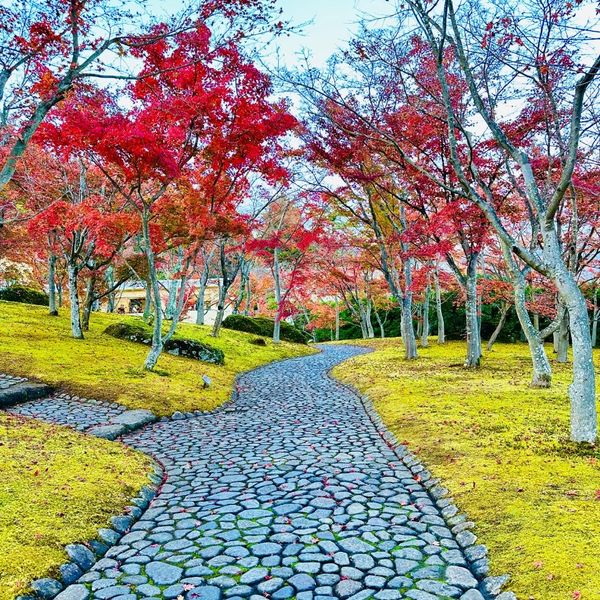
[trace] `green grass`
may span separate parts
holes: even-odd
[[[458,504],[477,524],[476,533],[489,548],[493,574],[512,573],[510,587],[521,600],[598,600],[600,593],[600,451],[597,447],[581,447],[569,441],[568,366],[554,364],[554,385],[548,390],[531,389],[528,385],[531,377],[528,350],[525,345],[498,344],[485,357],[481,369],[472,371],[461,367],[465,351],[465,343],[453,342],[421,349],[418,361],[404,361],[400,339],[367,342],[378,351],[352,359],[333,370],[335,376],[359,389],[371,399],[388,427],[420,457],[433,473],[444,481]],[[600,354],[596,354],[596,364],[600,363]]]
[[[95,537],[99,528],[109,525],[110,516],[121,514],[124,508],[144,484],[149,483],[150,459],[120,444],[83,435],[65,427],[49,425],[0,413],[0,600],[12,600],[16,595],[25,593],[32,579],[56,575],[58,566],[69,559],[63,549],[66,544],[86,541]]]
[[[225,351],[225,365],[215,365],[165,354],[160,358],[155,372],[145,372],[142,367],[149,347],[140,344],[116,339],[102,332],[110,324],[124,319],[120,316],[103,313],[93,313],[89,330],[82,341],[71,338],[67,309],[62,309],[60,317],[49,317],[44,307],[0,301],[0,372],[35,378],[81,395],[99,399],[113,400],[131,408],[147,408],[159,415],[169,415],[176,411],[211,410],[230,398],[235,377],[240,373],[276,360],[309,354],[315,351],[305,345],[287,343],[273,344],[269,339],[265,347],[250,344],[254,335],[223,329],[219,338],[211,338],[208,327],[180,323],[178,333],[182,336],[210,344]],[[206,374],[213,380],[210,388],[202,389],[202,374]]]

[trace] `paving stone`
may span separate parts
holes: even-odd
[[[157,561],[155,562],[151,562],[146,565],[146,572],[153,582],[159,585],[168,585],[177,582],[182,577],[183,569],[177,566],[163,562]]]

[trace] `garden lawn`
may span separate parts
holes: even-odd
[[[527,346],[523,344],[498,344],[486,355],[480,370],[467,370],[462,367],[466,348],[464,343],[452,342],[420,349],[417,361],[404,361],[400,339],[365,342],[377,351],[354,358],[335,368],[333,374],[343,382],[353,385],[371,399],[386,424],[449,488],[459,508],[475,521],[478,539],[489,547],[493,575],[512,573],[509,588],[522,600],[598,600],[600,596],[600,454],[598,447],[579,447],[569,441],[568,366],[554,364],[555,382],[550,390],[530,389],[531,368]]]
[[[218,339],[211,338],[209,327],[181,323],[177,329],[179,335],[206,343],[225,351],[225,365],[216,365],[166,354],[160,358],[155,372],[143,371],[143,364],[149,347],[142,344],[120,340],[102,333],[109,324],[127,319],[122,316],[103,313],[92,313],[90,331],[85,333],[85,340],[76,340],[71,337],[68,310],[63,308],[59,317],[49,317],[46,307],[0,301],[0,372],[34,378],[85,397],[113,400],[131,408],[146,408],[161,416],[169,415],[176,411],[211,410],[230,398],[236,375],[276,360],[309,354],[315,351],[306,345],[286,343],[274,344],[268,339],[265,347],[249,343],[257,336],[223,329]],[[205,373],[212,379],[212,386],[202,390],[202,377]]]
[[[120,444],[84,435],[62,426],[54,426],[15,416],[0,413],[0,600],[12,600],[16,595],[25,593],[32,579],[56,575],[59,565],[69,560],[63,547],[70,543],[87,541],[96,537],[99,528],[109,526],[109,517],[123,513],[124,508],[148,480],[147,476],[151,468],[149,458]]]

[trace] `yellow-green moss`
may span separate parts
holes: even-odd
[[[530,361],[526,345],[497,345],[485,357],[481,370],[466,370],[461,367],[465,352],[465,343],[453,342],[421,349],[418,361],[404,361],[400,340],[368,341],[378,351],[349,360],[334,370],[334,375],[345,382],[354,385],[371,399],[388,427],[417,454],[451,491],[457,503],[477,524],[476,534],[489,547],[493,574],[512,573],[511,588],[521,600],[571,600],[579,590],[582,600],[597,600],[600,596],[600,452],[598,448],[581,448],[569,441],[568,366],[554,364],[554,384],[550,390],[530,389]]]
[[[66,544],[90,540],[95,537],[99,528],[109,525],[110,516],[119,514],[144,484],[150,483],[147,477],[151,467],[149,458],[120,444],[83,435],[65,427],[49,425],[0,413],[0,600],[11,600],[18,594],[26,592],[28,584],[33,579],[56,574],[58,566],[69,559],[63,549]]]
[[[146,372],[141,368],[149,348],[141,344],[119,340],[102,333],[108,325],[124,318],[104,313],[93,313],[89,330],[82,341],[71,338],[67,311],[62,309],[60,317],[49,317],[46,308],[0,301],[0,372],[31,377],[54,384],[84,396],[113,400],[132,408],[147,408],[159,415],[169,415],[176,411],[211,410],[229,398],[236,375],[275,360],[309,354],[314,351],[307,346],[286,343],[274,344],[269,340],[264,347],[251,344],[254,335],[223,329],[219,338],[211,338],[208,327],[180,324],[178,331],[183,336],[210,344],[225,351],[225,365],[220,366],[164,354],[160,359],[155,372]],[[202,374],[206,374],[213,380],[210,388],[202,389]]]

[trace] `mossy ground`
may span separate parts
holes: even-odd
[[[99,399],[113,400],[131,408],[147,408],[159,415],[169,415],[176,411],[207,410],[215,408],[230,397],[236,375],[275,360],[309,354],[315,351],[305,345],[285,343],[273,344],[269,339],[266,346],[259,346],[249,343],[257,336],[223,329],[218,339],[210,337],[210,327],[180,324],[178,330],[180,335],[209,344],[225,352],[225,365],[216,365],[164,354],[160,358],[155,372],[143,371],[143,363],[149,348],[145,345],[116,339],[102,332],[109,324],[125,319],[121,316],[103,313],[92,313],[90,331],[86,332],[84,341],[71,338],[68,310],[62,309],[59,317],[50,317],[44,307],[0,301],[0,372],[35,378],[81,395]],[[202,389],[202,377],[205,373],[212,379],[212,385],[207,389]]]
[[[111,516],[120,514],[143,485],[149,483],[147,476],[151,467],[149,458],[120,444],[83,435],[65,427],[54,426],[23,418],[0,413],[0,600],[12,600],[16,595],[26,592],[30,581],[37,578],[56,574],[58,566],[68,560],[64,547],[68,543],[87,541],[95,537],[99,528],[107,526]]]
[[[569,407],[567,397],[569,366],[554,364],[554,384],[549,390],[530,389],[531,372],[528,350],[524,344],[498,344],[485,356],[481,369],[469,370],[462,368],[466,344],[454,342],[422,348],[417,361],[404,361],[400,339],[367,341],[377,352],[351,359],[334,369],[333,374],[344,382],[353,385],[370,398],[388,427],[420,457],[433,473],[444,481],[458,504],[477,524],[476,535],[489,547],[493,574],[512,573],[510,587],[521,600],[599,600],[600,593],[600,448],[581,447],[569,441]],[[596,357],[596,364],[600,363],[600,352]]]

